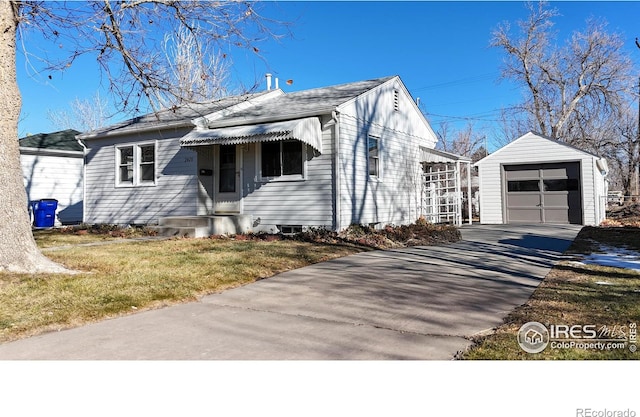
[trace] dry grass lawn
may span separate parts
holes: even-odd
[[[545,359],[640,359],[640,352],[632,352],[627,348],[598,351],[594,350],[572,348],[552,349],[548,347],[541,353],[527,353],[520,348],[517,342],[517,334],[520,327],[529,321],[536,321],[545,325],[592,325],[596,326],[600,338],[607,338],[606,328],[618,334],[622,332],[628,335],[631,323],[640,324],[640,272],[629,269],[584,264],[573,261],[563,261],[552,269],[527,303],[517,309],[506,318],[504,324],[496,330],[495,334],[477,339],[475,346],[463,355],[462,359],[524,359],[528,360]],[[567,253],[578,258],[599,250],[600,244],[631,249],[640,250],[640,229],[633,227],[584,227]]]
[[[203,295],[218,292],[268,277],[280,272],[357,252],[363,250],[354,246],[317,244],[293,241],[239,241],[228,239],[174,239],[165,241],[123,242],[97,246],[79,246],[45,251],[49,258],[81,273],[73,275],[27,275],[0,273],[0,343],[48,331],[58,330],[133,312],[197,299]],[[93,236],[48,236],[37,238],[43,246],[102,241],[105,237]]]

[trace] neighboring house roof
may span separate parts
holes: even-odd
[[[126,134],[127,133],[161,129],[176,127],[193,127],[192,120],[223,110],[263,95],[270,92],[264,92],[231,96],[206,102],[198,103],[194,103],[162,110],[140,116],[100,129],[94,131],[81,134],[79,138],[85,140],[97,137]]]
[[[41,133],[29,136],[19,139],[19,146],[22,148],[27,148],[53,150],[72,151],[82,151],[83,149],[81,145],[77,142],[76,137],[80,132],[72,129],[65,130],[51,133]]]

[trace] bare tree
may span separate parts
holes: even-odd
[[[165,56],[165,65],[157,69],[159,78],[163,80],[161,85],[172,85],[170,93],[161,88],[150,88],[150,93],[159,108],[169,108],[187,103],[202,102],[222,97],[229,92],[228,81],[231,68],[230,58],[225,53],[213,51],[212,45],[200,42],[196,38],[194,32],[185,27],[180,27],[175,30],[165,34],[162,45],[162,50]],[[83,132],[90,131],[106,126],[109,120],[116,115],[112,113],[109,101],[97,93],[89,99],[76,98],[69,105],[71,110],[50,110],[46,113],[50,121],[57,127],[61,129],[72,128]]]
[[[198,41],[194,33],[186,27],[182,27],[172,33],[166,33],[164,40],[163,49],[168,64],[164,67],[166,72],[160,76],[166,79],[165,83],[173,86],[170,95],[161,90],[155,92],[157,100],[163,107],[169,107],[187,102],[201,102],[220,97],[228,93],[228,79],[231,63],[227,55],[219,51],[215,51],[212,45],[208,45]]]
[[[436,132],[439,139],[437,146],[440,149],[446,152],[469,157],[477,153],[479,149],[484,147],[485,136],[476,130],[473,123],[468,123],[463,130],[453,132],[450,126],[447,122],[442,122]]]
[[[110,112],[110,108],[108,100],[100,96],[98,91],[91,99],[84,99],[76,98],[69,104],[70,110],[47,110],[47,118],[58,128],[62,130],[67,129],[74,129],[81,132],[88,132],[106,126],[111,117]]]
[[[609,176],[610,187],[620,189],[627,195],[637,195],[637,168],[640,164],[640,141],[638,131],[638,115],[635,109],[628,107],[621,116],[612,121],[606,135],[602,136],[601,140],[600,153],[607,158],[611,169]]]
[[[549,9],[544,2],[526,4],[530,14],[527,19],[518,22],[519,33],[514,35],[508,22],[500,24],[493,33],[491,45],[503,49],[506,55],[501,78],[513,80],[523,85],[527,91],[527,100],[515,109],[528,115],[527,121],[532,130],[550,137],[581,145],[590,141],[581,127],[592,118],[606,118],[609,114],[618,112],[625,103],[632,84],[630,79],[631,61],[623,52],[623,42],[619,34],[606,32],[606,22],[592,19],[587,21],[585,30],[574,33],[564,46],[555,46],[552,19],[559,14],[555,9]]]
[[[247,48],[259,54],[257,43],[264,39],[277,37],[271,27],[285,27],[260,15],[254,2],[228,1],[224,2],[153,0],[112,1],[105,0],[87,2],[0,1],[0,93],[4,107],[0,115],[0,158],[3,162],[0,192],[0,270],[28,272],[62,272],[66,270],[49,260],[40,253],[32,236],[27,209],[27,200],[20,166],[17,125],[20,113],[21,99],[16,77],[16,38],[31,30],[37,31],[52,42],[52,47],[68,52],[64,59],[53,62],[43,56],[43,64],[49,71],[63,70],[73,65],[77,58],[84,55],[94,56],[120,109],[138,111],[142,105],[157,109],[160,104],[156,98],[159,91],[168,96],[181,94],[162,70],[167,62],[161,48],[166,32],[183,28],[192,33],[196,42],[203,45],[210,42],[222,48]]]

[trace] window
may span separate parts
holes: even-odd
[[[544,191],[575,191],[579,189],[579,184],[578,179],[544,179],[543,181]]]
[[[303,159],[304,154],[302,142],[295,140],[287,140],[289,141],[267,142],[261,143],[261,172],[263,178],[268,177],[297,176],[302,177],[304,168]]]
[[[220,159],[219,178],[219,192],[223,193],[226,192],[236,192],[236,145],[220,145],[220,154],[219,161]]]
[[[300,233],[302,233],[303,229],[304,228],[300,225],[279,225],[278,228],[279,228],[281,233],[286,235],[290,235]]]
[[[379,154],[380,146],[380,138],[372,136],[368,136],[368,170],[369,176],[376,177],[380,177],[380,158]]]
[[[155,183],[155,145],[145,145],[139,147],[140,163],[140,183]]]
[[[507,185],[508,189],[508,192],[536,192],[540,191],[539,184],[539,180],[520,180],[518,181],[508,181]]]
[[[141,144],[116,147],[116,159],[117,165],[116,182],[116,186],[140,186],[155,185],[155,144],[150,144]]]
[[[119,158],[119,178],[118,183],[123,184],[133,184],[134,177],[133,176],[133,146],[118,148]]]

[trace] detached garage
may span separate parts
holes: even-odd
[[[479,168],[480,222],[484,224],[529,223],[547,223],[597,225],[605,219],[607,188],[606,177],[608,169],[605,159],[562,142],[547,138],[541,135],[530,132],[474,164]]]

